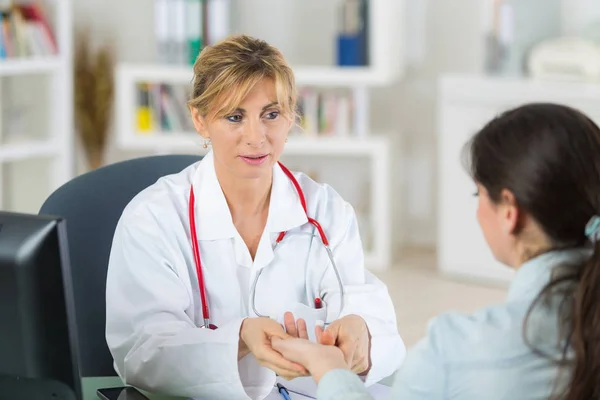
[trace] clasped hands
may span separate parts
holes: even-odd
[[[358,374],[363,375],[369,372],[370,366],[370,335],[366,324],[362,317],[355,315],[348,315],[333,322],[324,330],[320,327],[316,328],[317,343],[308,340],[308,335],[305,321],[301,319],[295,320],[294,316],[289,312],[284,315],[284,326],[269,318],[248,318],[243,321],[240,333],[238,360],[251,352],[260,364],[272,370],[284,378],[289,380],[301,376],[311,375],[318,382],[322,376],[330,370],[340,368],[349,369]]]

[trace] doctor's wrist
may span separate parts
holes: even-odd
[[[247,320],[248,319],[243,319],[240,328],[238,342],[238,361],[239,361],[246,356],[251,353],[251,352],[247,345],[243,339],[243,335],[242,331],[244,326],[244,324]]]

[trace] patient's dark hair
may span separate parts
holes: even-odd
[[[514,196],[518,207],[536,221],[550,240],[550,247],[541,251],[588,247],[593,248],[591,259],[581,264],[566,266],[561,274],[554,275],[551,281],[542,291],[532,306],[551,296],[560,296],[560,311],[561,357],[557,361],[569,375],[568,385],[555,394],[558,398],[568,400],[585,400],[600,399],[600,243],[591,243],[585,234],[585,227],[592,217],[600,214],[600,128],[579,111],[558,104],[536,103],[521,106],[503,113],[485,125],[467,145],[469,170],[473,179],[487,190],[493,203],[501,202],[501,191],[507,188]],[[527,319],[524,326],[526,332]]]

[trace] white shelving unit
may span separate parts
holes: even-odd
[[[477,199],[471,194],[476,190],[474,185],[461,163],[461,151],[466,142],[493,117],[506,110],[529,102],[552,102],[566,105],[579,109],[600,125],[600,84],[538,80],[534,79],[490,77],[478,75],[446,75],[439,80],[438,129],[438,179],[439,189],[438,214],[439,218],[438,233],[438,267],[441,272],[466,279],[496,283],[504,285],[512,280],[514,271],[495,260],[485,241],[476,219]]]
[[[71,0],[46,0],[49,13],[45,16],[51,21],[58,48],[58,54],[54,56],[0,59],[0,90],[13,78],[42,76],[48,80],[47,92],[31,93],[31,107],[39,107],[39,98],[47,99],[47,103],[40,106],[47,109],[48,121],[43,123],[44,132],[3,132],[0,128],[0,209],[13,211],[37,213],[44,199],[54,190],[72,177],[74,152],[73,148],[72,69],[72,19]],[[5,204],[5,199],[14,197],[8,182],[5,178],[5,170],[8,163],[36,162],[42,159],[50,160],[51,166],[48,171],[39,171],[35,165],[26,173],[29,187],[25,196],[30,199],[26,204],[14,200],[8,202],[16,204]],[[5,99],[6,105],[0,103],[0,108],[11,107],[11,98]],[[20,182],[21,192],[24,185]]]
[[[32,59],[5,59],[1,61],[0,68],[0,76],[11,76],[42,73],[53,73],[61,67],[61,57],[53,56],[52,57],[48,57]]]
[[[368,159],[370,166],[368,178],[371,192],[369,198],[370,209],[369,216],[372,247],[365,249],[366,266],[373,270],[386,270],[391,264],[391,218],[389,205],[390,169],[390,145],[385,135],[376,135],[369,129],[369,88],[388,84],[402,74],[400,59],[400,37],[397,31],[402,5],[401,0],[369,0],[369,65],[364,67],[350,67],[303,65],[293,65],[297,87],[330,88],[343,88],[351,92],[355,113],[353,124],[354,132],[338,136],[321,136],[308,132],[303,135],[290,135],[282,156],[325,156],[335,158],[345,158]],[[136,128],[136,106],[138,99],[137,84],[141,82],[191,86],[193,78],[193,67],[161,64],[140,64],[122,63],[117,66],[116,75],[115,107],[117,128],[116,145],[120,150],[155,154],[178,153],[205,153],[200,137],[194,132],[172,132],[166,133],[138,132]]]
[[[58,153],[58,147],[49,141],[37,140],[33,140],[22,143],[15,143],[2,145],[0,148],[0,162],[10,162],[40,157],[52,157]]]

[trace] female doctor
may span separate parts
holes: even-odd
[[[401,364],[406,351],[397,330],[395,312],[386,287],[364,268],[362,246],[354,210],[330,187],[313,181],[302,173],[291,173],[278,161],[295,118],[296,92],[293,73],[279,51],[263,41],[245,36],[234,36],[202,51],[194,65],[193,95],[189,105],[196,130],[212,149],[202,160],[173,175],[163,177],[136,196],[124,210],[115,232],[108,269],[106,296],[106,337],[118,374],[128,384],[148,391],[170,395],[212,399],[263,399],[275,384],[275,373],[289,379],[308,374],[305,368],[286,359],[271,348],[271,338],[312,337],[316,326],[326,325],[321,342],[340,347],[349,368],[361,376],[367,385],[391,375]]]

